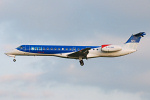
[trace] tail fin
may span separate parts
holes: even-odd
[[[125,44],[125,46],[126,48],[136,50],[141,38],[141,37],[145,37],[143,36],[147,34],[144,32],[139,32],[141,33],[134,34],[129,38]]]

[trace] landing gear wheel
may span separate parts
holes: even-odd
[[[81,60],[79,61],[81,66],[85,65],[84,64],[83,60]]]
[[[16,62],[16,59],[13,59],[14,62]]]

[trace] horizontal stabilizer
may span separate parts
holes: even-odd
[[[141,37],[139,36],[145,37],[143,36],[147,34],[145,32],[141,32],[136,34],[135,34],[132,36]]]

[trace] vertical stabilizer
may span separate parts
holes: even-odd
[[[143,36],[147,34],[144,32],[139,32],[141,33],[134,34],[129,38],[125,44],[125,48],[128,49],[136,50],[140,41],[141,37],[145,37]]]

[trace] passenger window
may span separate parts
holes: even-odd
[[[46,49],[49,50],[49,48]]]
[[[68,50],[68,48],[65,49]]]
[[[40,48],[39,46],[39,50],[42,50],[41,46]]]
[[[61,49],[64,50],[64,48]]]
[[[57,50],[56,47],[55,50]]]
[[[60,50],[60,48],[57,49]]]
[[[31,47],[31,50],[34,50],[34,47]]]
[[[45,48],[42,49],[45,50]]]
[[[50,49],[53,50],[53,48]]]
[[[78,52],[80,50],[78,47]]]
[[[95,50],[94,48],[93,50]]]
[[[72,50],[71,47],[70,50]]]
[[[34,49],[37,50],[37,47]]]

